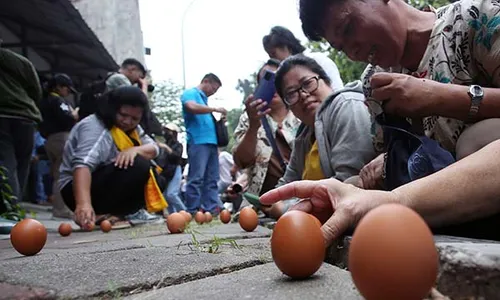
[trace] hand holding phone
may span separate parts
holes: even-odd
[[[275,76],[274,72],[267,70],[265,70],[265,72],[260,81],[253,95],[255,100],[261,99],[263,101],[268,104],[261,111],[265,111],[272,100],[276,92],[275,85],[274,80],[275,82]]]

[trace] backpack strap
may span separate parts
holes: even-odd
[[[278,147],[276,141],[274,137],[274,134],[268,121],[265,115],[261,119],[266,135],[273,149],[273,151],[276,155],[283,170],[286,170],[286,164]]]

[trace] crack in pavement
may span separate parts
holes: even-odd
[[[119,287],[113,290],[102,292],[92,295],[83,296],[75,298],[76,300],[85,299],[114,299],[126,296],[130,296],[149,291],[194,281],[202,279],[229,273],[256,266],[266,264],[271,262],[271,260],[256,259],[246,262],[222,268],[214,269],[212,270],[189,274],[184,275],[180,277],[173,277],[169,276],[154,282],[137,284],[129,286]]]

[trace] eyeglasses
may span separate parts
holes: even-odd
[[[303,92],[309,94],[313,93],[314,92],[318,89],[319,85],[319,81],[320,77],[318,76],[313,76],[304,81],[299,88],[293,90],[286,93],[284,99],[284,101],[287,105],[292,106],[296,104],[300,99],[301,98],[300,93]]]

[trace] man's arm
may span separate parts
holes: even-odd
[[[184,103],[184,107],[189,113],[196,114],[204,114],[216,112],[220,113],[224,115],[228,113],[227,112],[224,108],[218,108],[210,107],[206,105],[202,105],[197,103],[193,100],[189,100]]]

